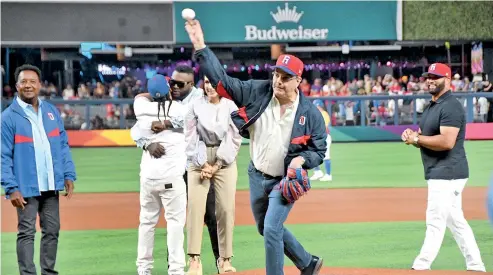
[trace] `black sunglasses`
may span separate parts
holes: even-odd
[[[187,84],[190,82],[184,82],[171,79],[169,82],[170,86],[172,87],[176,85],[178,88],[182,88]]]

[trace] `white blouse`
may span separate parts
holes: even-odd
[[[206,146],[219,146],[215,157],[219,160],[226,166],[230,164],[235,160],[241,146],[242,138],[239,134],[238,130],[231,119],[230,114],[238,109],[234,102],[225,98],[221,98],[218,104],[211,104],[205,96],[195,100],[189,105],[189,109],[185,119],[185,142],[187,143],[186,152],[189,161],[194,165],[201,168],[207,161]]]

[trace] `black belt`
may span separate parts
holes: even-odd
[[[221,145],[219,144],[206,144],[206,147],[218,147]]]
[[[264,178],[269,179],[273,179],[280,180],[284,177],[280,176],[272,176],[270,175],[259,171],[262,175]]]
[[[260,171],[254,167],[254,168],[258,173],[262,174],[262,176],[266,179],[275,179],[280,180],[284,177],[280,176],[273,176]]]

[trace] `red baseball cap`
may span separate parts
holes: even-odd
[[[304,68],[304,65],[302,61],[298,58],[293,55],[285,54],[283,54],[278,57],[276,64],[277,65],[273,67],[274,69],[278,68],[291,75],[301,76],[303,72]]]
[[[430,65],[428,69],[428,72],[423,73],[423,75],[422,76],[426,78],[430,76],[431,75],[433,75],[441,77],[451,78],[451,69],[448,65],[441,63],[434,63]]]

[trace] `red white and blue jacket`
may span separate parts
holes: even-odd
[[[233,100],[239,109],[231,114],[232,119],[242,137],[249,139],[250,135],[248,129],[261,115],[265,110],[273,96],[273,89],[270,80],[252,80],[244,81],[228,76],[214,53],[207,47],[203,49],[195,52],[195,57],[199,64],[200,68],[208,78],[213,86],[220,95]],[[294,157],[301,156],[306,160],[302,167],[305,169],[312,169],[319,166],[323,161],[327,146],[326,138],[327,136],[324,120],[318,109],[300,91],[299,96],[299,103],[295,117],[291,136],[291,140],[286,158],[284,160],[285,172]]]
[[[22,107],[18,104],[15,98],[11,105],[2,112],[1,119],[1,185],[4,190],[7,197],[15,191],[20,191],[23,197],[31,197],[40,195],[35,159],[35,154],[31,122],[28,119]],[[76,177],[75,167],[73,163],[67,136],[62,119],[59,112],[54,105],[44,101],[40,107],[42,112],[44,128],[50,143],[54,174],[55,190],[59,191],[64,189],[64,179],[75,181]]]

